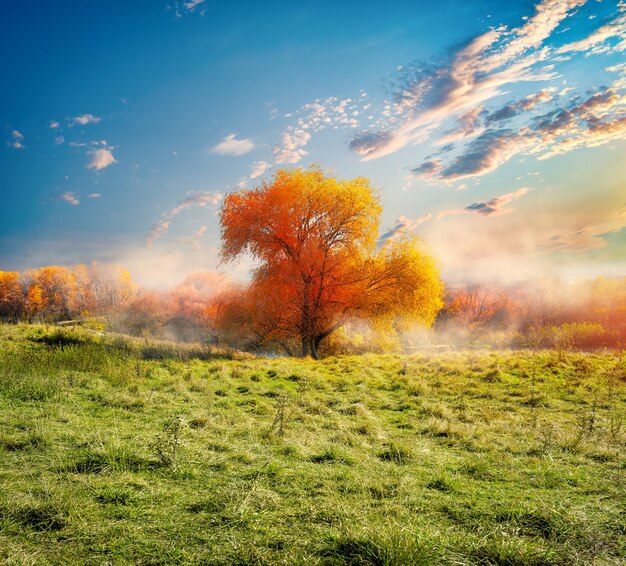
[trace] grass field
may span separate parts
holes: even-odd
[[[342,357],[313,360],[253,358],[195,347],[141,341],[53,327],[0,325],[0,560],[10,564],[351,564],[355,565],[486,564],[520,565],[624,564],[626,557],[626,364],[625,355],[569,353],[560,360],[555,352],[490,352]]]

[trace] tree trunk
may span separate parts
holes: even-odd
[[[341,324],[336,324],[329,329],[311,338],[311,354],[314,359],[319,359],[318,350],[323,339],[327,338],[331,334],[341,326]]]
[[[308,337],[302,336],[301,341],[302,344],[301,357],[307,357],[309,353],[309,342],[307,338]]]

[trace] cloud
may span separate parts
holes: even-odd
[[[538,159],[545,159],[568,152],[581,147],[596,147],[618,139],[626,138],[626,95],[618,89],[621,85],[620,81],[616,81],[612,86],[604,89],[590,96],[581,102],[575,101],[571,104],[537,118],[532,132],[526,135],[536,142],[531,153],[538,154]]]
[[[433,179],[437,176],[441,169],[441,159],[425,160],[421,165],[411,170],[412,173],[417,177],[428,179]]]
[[[192,11],[193,10],[199,5],[203,4],[206,0],[189,0],[185,2],[184,1],[184,5],[185,9]]]
[[[51,121],[49,125],[50,128],[53,129],[58,129],[60,126],[60,122],[56,121]]]
[[[91,158],[87,166],[89,169],[93,169],[97,171],[105,168],[117,162],[112,152],[112,148],[105,147],[89,151],[88,154]]]
[[[253,163],[252,168],[250,175],[250,179],[255,179],[261,176],[271,168],[271,166],[268,162],[264,161],[257,161]]]
[[[224,197],[223,193],[219,192],[191,192],[175,206],[168,211],[162,214],[160,219],[155,224],[148,235],[146,241],[148,247],[151,247],[155,240],[169,231],[171,221],[182,212],[193,207],[216,209],[222,201]]]
[[[323,99],[317,99],[313,102],[305,104],[295,111],[284,115],[284,118],[295,119],[295,123],[291,125],[282,133],[280,142],[273,151],[276,164],[287,163],[297,163],[308,153],[304,148],[312,138],[312,134],[320,132],[328,128],[335,129],[353,129],[359,126],[359,117],[372,105],[367,103],[367,93],[361,92],[357,99],[349,98],[341,99],[337,97],[330,97]]]
[[[166,234],[169,230],[171,222],[170,220],[163,220],[156,222],[148,235],[146,241],[147,246],[151,247],[154,241],[162,235]]]
[[[207,7],[203,6],[206,0],[176,0],[173,6],[176,17],[180,18],[185,14],[195,12],[197,7],[202,7],[199,11],[200,15],[204,15],[206,8]]]
[[[509,129],[502,130],[488,130],[468,144],[467,148],[448,165],[439,169],[436,176],[440,180],[449,181],[487,174],[493,170],[523,149],[518,134]]]
[[[616,38],[620,40],[613,48],[617,52],[626,50],[626,14],[621,14],[611,21],[597,29],[584,39],[564,45],[557,50],[557,53],[583,52],[588,50],[589,54],[600,53],[611,49],[603,44],[609,39]]]
[[[96,192],[88,194],[88,198],[95,199],[97,199],[101,197],[101,194],[99,193],[94,193]]]
[[[484,202],[476,202],[469,205],[464,208],[458,209],[450,209],[444,210],[438,214],[437,219],[443,218],[447,216],[470,212],[474,212],[482,216],[494,216],[506,214],[512,212],[512,209],[506,207],[507,204],[522,197],[528,193],[531,189],[525,187],[517,190],[491,199]]]
[[[78,205],[81,203],[80,202],[75,192],[64,192],[58,197],[62,200],[66,202],[71,205]]]
[[[546,251],[556,251],[560,252],[575,251],[583,251],[596,249],[604,247],[608,244],[603,237],[605,235],[598,226],[587,225],[572,231],[556,233],[547,238],[538,245]]]
[[[440,160],[427,159],[411,171],[415,176],[429,180],[447,182],[488,174],[518,154],[529,154],[543,160],[583,147],[595,147],[626,137],[626,99],[620,80],[583,99],[576,98],[563,105],[543,114],[535,115],[518,131],[508,128],[490,128],[471,141],[446,165]],[[549,99],[551,93],[545,90],[504,107],[487,117],[486,123],[496,125],[521,110],[527,110]]]
[[[400,133],[389,131],[368,132],[360,134],[353,139],[349,144],[349,148],[359,154],[366,160],[371,157],[380,155],[384,152],[390,153],[405,146],[408,141]]]
[[[286,163],[293,164],[299,162],[308,152],[302,148],[307,145],[312,135],[302,129],[294,129],[292,128],[288,131],[283,133],[281,139],[281,144],[275,147],[273,151],[274,159],[277,164],[282,164]]]
[[[488,31],[476,37],[452,53],[444,63],[419,65],[401,68],[400,75],[392,102],[385,112],[390,118],[390,127],[377,129],[382,135],[358,134],[349,146],[366,160],[375,159],[394,152],[414,141],[421,138],[450,118],[474,111],[477,107],[504,93],[503,86],[514,83],[547,80],[556,76],[549,67],[535,68],[548,60],[549,49],[542,45],[563,20],[587,0],[543,0],[536,8],[535,15],[527,20],[521,27],[510,30],[503,26]]]
[[[101,118],[88,113],[89,114],[85,114],[77,116],[72,119],[72,123],[69,125],[81,125],[96,124],[100,122]]]
[[[511,212],[512,209],[505,208],[506,205],[512,201],[516,200],[527,194],[531,189],[524,187],[512,192],[491,199],[485,202],[480,202],[474,203],[466,207],[466,210],[472,212],[476,212],[481,215],[486,216],[505,214],[506,213]]]
[[[217,192],[195,192],[186,197],[168,213],[170,217],[176,216],[177,215],[184,210],[197,206],[198,207],[215,207],[220,204],[224,197],[223,193]]]
[[[554,89],[543,89],[516,102],[510,103],[493,112],[486,117],[485,124],[489,126],[496,122],[499,122],[511,119],[523,111],[527,111],[540,104],[552,100]]]
[[[464,114],[458,118],[458,127],[454,130],[448,132],[441,136],[436,142],[437,145],[447,145],[462,139],[480,134],[485,129],[482,125],[481,115],[484,106],[480,105]]]
[[[378,246],[381,247],[387,243],[395,240],[405,233],[411,231],[432,218],[432,214],[428,213],[414,219],[410,219],[404,216],[400,216],[396,221],[395,225],[380,236],[378,240]]]
[[[17,130],[13,130],[11,134],[11,139],[8,143],[9,146],[18,149],[23,149],[25,146],[23,142],[24,140],[24,135]]]
[[[575,133],[576,137],[571,137],[565,136],[557,142],[552,144],[547,152],[538,156],[538,159],[546,159],[563,154],[581,147],[597,147],[613,141],[626,139],[626,115],[614,120],[605,121],[591,124],[585,129],[580,129]]]
[[[227,156],[240,156],[248,153],[254,149],[255,145],[250,139],[242,139],[240,140],[236,138],[236,134],[229,134],[221,141],[211,149],[211,152],[217,154]]]

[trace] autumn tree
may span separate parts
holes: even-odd
[[[0,318],[4,318],[12,320],[18,319],[22,313],[25,307],[25,298],[22,291],[19,272],[12,272],[0,271]]]
[[[473,285],[455,291],[450,294],[446,308],[450,317],[454,319],[455,323],[459,323],[470,329],[476,329],[488,326],[507,325],[513,307],[511,299],[506,290],[487,286]]]
[[[254,189],[235,192],[226,197],[220,216],[222,235],[221,255],[224,261],[232,261],[244,254],[249,254],[259,263],[247,293],[250,327],[267,341],[288,341],[297,337],[302,355],[318,356],[318,349],[323,340],[345,323],[356,318],[369,320],[397,331],[409,323],[431,324],[442,305],[442,288],[434,263],[418,239],[409,237],[385,244],[381,249],[376,249],[381,209],[378,196],[366,179],[341,180],[314,169],[279,170],[271,180]]]
[[[80,264],[73,267],[72,271],[76,279],[76,308],[82,314],[100,314],[109,313],[127,303],[134,297],[137,287],[133,282],[129,273],[124,267],[114,264],[107,264],[95,262],[88,264]]]
[[[27,293],[27,309],[32,316],[38,314],[51,319],[58,319],[70,317],[76,310],[77,304],[77,281],[76,276],[69,268],[62,266],[47,266],[28,272],[27,277],[29,281]]]

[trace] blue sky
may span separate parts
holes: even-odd
[[[381,221],[381,242],[410,231],[422,236],[438,258],[444,277],[451,281],[486,279],[514,280],[541,275],[586,276],[626,273],[626,4],[617,0],[383,2],[243,3],[155,0],[127,2],[5,2],[0,9],[1,74],[4,86],[0,94],[0,192],[0,268],[7,270],[99,260],[124,263],[142,284],[171,284],[191,271],[216,269],[219,231],[217,214],[224,193],[253,185],[279,167],[320,165],[341,177],[366,176],[380,189],[385,210]],[[244,262],[233,275],[243,277],[248,265]]]

